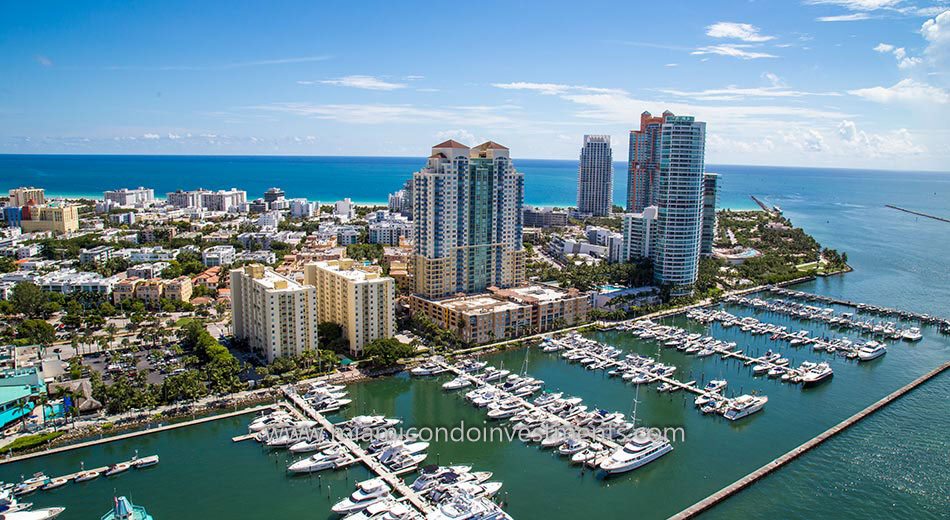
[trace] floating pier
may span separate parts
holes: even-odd
[[[410,468],[400,472],[392,472],[342,432],[332,423],[312,407],[298,394],[287,386],[282,389],[287,398],[298,410],[311,419],[318,422],[332,438],[347,449],[355,457],[355,461],[361,462],[393,489],[401,495],[416,509],[426,515],[433,510],[430,504],[408,486],[399,476],[415,468]]]
[[[950,319],[943,318],[923,313],[919,313],[892,308],[861,303],[848,300],[794,290],[783,287],[771,286],[766,288],[771,292],[787,296],[810,301],[817,301],[832,304],[836,304],[854,308],[860,311],[876,314],[882,314],[904,319],[911,319],[926,323],[936,324],[941,322],[946,323],[950,323]]]
[[[753,484],[814,448],[869,416],[950,368],[950,362],[945,362],[940,366],[918,378],[813,438],[717,492],[671,517],[670,520],[685,520],[696,516]]]

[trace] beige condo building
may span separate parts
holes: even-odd
[[[342,327],[352,355],[359,356],[367,344],[376,339],[392,337],[396,331],[395,308],[395,282],[393,278],[382,276],[379,266],[364,266],[351,259],[334,260],[308,263],[304,266],[305,283],[316,287],[317,301],[317,313],[321,321],[336,323]]]
[[[316,289],[287,278],[260,264],[251,264],[230,272],[233,332],[236,339],[247,341],[250,347],[263,355],[269,364],[279,357],[297,356],[308,350],[316,351],[318,346]]]

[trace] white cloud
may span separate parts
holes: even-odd
[[[697,55],[713,54],[744,59],[776,58],[778,56],[762,52],[747,50],[750,46],[743,44],[723,44],[719,45],[700,47],[690,54]]]
[[[667,63],[663,66],[667,67],[671,67],[670,68],[679,66],[679,64],[677,63]]]
[[[53,64],[52,60],[48,57],[44,55],[36,55],[35,60],[41,65],[45,67],[49,67],[53,66]]]
[[[901,0],[806,0],[805,3],[813,5],[837,5],[853,11],[873,11],[883,9],[894,8],[903,1]]]
[[[509,90],[525,90],[534,91],[546,95],[562,95],[572,91],[608,94],[625,94],[625,90],[615,89],[563,84],[547,83],[521,82],[512,82],[510,83],[495,83],[491,85],[494,87]]]
[[[319,83],[331,85],[361,89],[387,91],[405,88],[407,84],[390,82],[372,76],[362,75],[350,75],[339,78],[319,81]],[[303,84],[309,84],[306,82],[297,82]]]
[[[950,10],[946,10],[933,18],[929,19],[922,24],[920,31],[921,35],[929,42],[924,54],[930,58],[937,65],[941,65],[946,60],[950,59]]]
[[[872,134],[858,129],[856,124],[850,120],[842,120],[838,127],[838,136],[850,153],[858,153],[874,157],[918,155],[925,152],[927,148],[914,143],[908,130],[904,128],[887,134]]]
[[[813,128],[795,128],[791,130],[780,132],[784,142],[802,151],[809,152],[820,152],[825,150],[824,136],[817,130]]]
[[[893,45],[884,43],[880,43],[873,48],[874,51],[885,54],[893,54],[897,62],[900,69],[910,68],[918,64],[922,61],[920,58],[908,56],[904,47],[896,47]]]
[[[786,86],[783,80],[777,75],[771,72],[766,72],[762,74],[762,77],[768,81],[773,87],[778,88],[782,88]]]
[[[866,20],[873,18],[869,14],[862,12],[843,15],[824,16],[816,18],[817,21],[822,22],[846,22]]]
[[[415,124],[422,123],[441,122],[453,124],[467,124],[485,126],[510,124],[512,120],[501,112],[509,112],[511,107],[464,107],[430,108],[406,104],[327,104],[319,105],[304,103],[276,103],[272,104],[247,107],[252,109],[288,113],[296,115],[355,124],[377,124],[398,122]]]
[[[147,133],[142,136],[143,139],[150,140],[155,140],[160,139],[160,135],[153,133]]]
[[[168,132],[167,137],[172,140],[177,140],[182,138],[182,136],[178,134],[170,133],[169,134]]]
[[[455,129],[453,130],[447,130],[438,132],[435,136],[436,139],[441,141],[451,139],[463,143],[476,144],[482,140],[476,138],[474,134],[464,129]]]
[[[687,91],[672,89],[660,89],[661,92],[679,97],[690,98],[698,100],[713,101],[741,100],[748,98],[794,98],[810,96],[837,96],[841,94],[834,92],[811,92],[794,90],[783,86],[759,87],[744,88],[733,86],[723,88],[695,91]]]
[[[723,22],[718,22],[708,26],[706,34],[711,37],[718,38],[722,38],[737,39],[748,42],[763,42],[772,40],[776,37],[760,34],[759,28],[753,25],[745,23]]]
[[[879,86],[847,91],[853,95],[858,96],[877,103],[890,103],[897,102],[943,104],[950,103],[950,94],[947,90],[908,78],[902,80],[890,87]]]

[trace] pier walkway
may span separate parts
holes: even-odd
[[[873,314],[881,314],[899,318],[916,320],[925,323],[929,323],[950,322],[948,319],[921,313],[886,307],[867,304],[821,295],[774,286],[767,289],[771,292],[782,295],[810,301],[816,301],[850,307]]]
[[[309,418],[319,423],[331,436],[335,440],[343,446],[361,462],[393,489],[401,495],[416,509],[425,515],[429,514],[433,509],[430,504],[408,486],[398,475],[408,471],[396,473],[392,472],[341,431],[332,423],[312,407],[299,394],[287,387],[283,387],[283,391],[288,400]]]
[[[842,432],[933,378],[950,368],[950,362],[945,362],[940,366],[909,383],[813,438],[761,467],[730,485],[671,517],[670,520],[685,520],[696,516],[751,485],[836,435]]]

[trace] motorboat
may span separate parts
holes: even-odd
[[[372,498],[376,498],[390,493],[391,489],[389,485],[385,483],[382,479],[377,477],[362,481],[356,484],[357,489],[351,494],[350,498],[354,501],[359,502],[368,500]]]
[[[634,470],[657,459],[674,449],[666,438],[653,438],[649,435],[641,434],[636,436],[623,446],[615,451],[605,460],[600,463],[599,467],[607,473],[612,474],[622,473]]]
[[[160,459],[158,455],[153,455],[140,458],[137,455],[133,457],[132,466],[137,469],[140,469],[153,466],[158,464]]]
[[[738,420],[761,410],[768,401],[768,397],[745,394],[727,402],[726,409],[722,416],[733,421]]]
[[[375,496],[362,501],[358,501],[348,498],[334,504],[331,509],[334,513],[341,514],[347,514],[359,511],[361,511],[374,504],[392,498],[388,491],[387,494],[382,496]]]
[[[858,348],[857,355],[859,361],[870,361],[886,354],[887,350],[884,344],[873,341],[866,344],[859,349]]]
[[[354,460],[352,456],[340,445],[334,445],[329,448],[309,457],[295,462],[288,467],[288,471],[292,473],[309,473],[333,468],[334,469],[338,468]]]
[[[445,466],[429,465],[423,467],[419,476],[415,479],[411,485],[412,489],[417,492],[423,492],[442,482],[454,479],[458,479],[460,475],[470,474],[471,466]],[[486,472],[489,476],[485,479],[490,478],[491,472]]]
[[[558,448],[558,453],[563,456],[572,456],[588,448],[591,445],[586,441],[574,437],[570,437],[562,444]]]
[[[703,390],[707,392],[715,393],[720,391],[727,387],[728,383],[726,380],[710,380],[705,386]]]
[[[462,493],[458,493],[439,504],[437,508],[426,516],[426,520],[511,520],[510,516],[485,497],[478,498],[469,496]]]
[[[829,364],[824,362],[819,364],[807,371],[802,376],[802,382],[804,386],[815,386],[833,377],[833,371]]]
[[[52,479],[40,488],[44,490],[48,490],[55,489],[61,487],[69,482],[69,480],[63,477],[58,477]]]
[[[460,375],[450,381],[447,382],[442,385],[443,390],[447,390],[449,391],[456,390],[467,387],[472,385],[472,381],[468,377]]]
[[[85,471],[82,471],[76,474],[73,480],[77,483],[88,481],[98,478],[102,474],[98,471],[94,470],[89,470]]]
[[[131,468],[131,462],[121,462],[111,466],[103,473],[106,477],[119,474],[125,472]]]
[[[904,331],[901,335],[903,339],[909,341],[914,342],[918,341],[922,339],[922,334],[920,328],[916,327],[911,327]]]
[[[388,428],[393,427],[401,423],[401,420],[393,418],[387,418],[382,415],[357,415],[348,420],[336,424],[337,427],[343,429],[367,429]]]
[[[324,438],[323,439],[313,440],[302,440],[290,446],[289,451],[293,453],[306,453],[316,451],[320,451],[329,447],[335,443],[331,440]]]
[[[410,374],[416,376],[429,376],[441,374],[448,369],[439,364],[434,362],[426,362],[410,370]]]
[[[499,380],[506,377],[510,375],[510,371],[503,369],[499,369],[492,367],[487,367],[481,376],[481,379],[486,382],[491,382]]]

